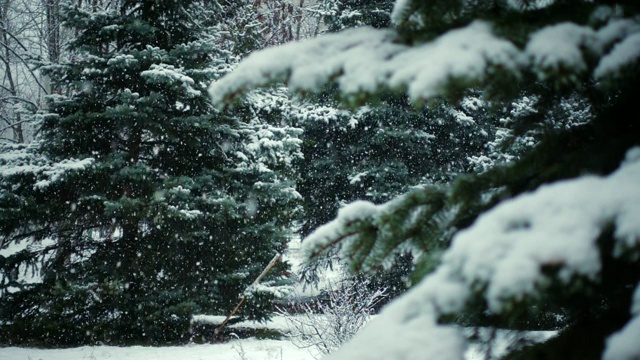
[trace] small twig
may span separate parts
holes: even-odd
[[[230,320],[240,309],[247,300],[247,296],[245,295],[233,310],[226,318],[214,331],[214,339],[219,337],[222,332],[227,324]],[[276,264],[280,260],[281,256],[280,254],[276,254],[259,276],[258,276],[250,286],[251,287],[258,285],[260,282]]]
[[[18,125],[22,124],[23,123],[27,123],[32,121],[32,119],[27,119],[29,120],[25,120],[19,121],[3,128],[0,128],[0,133],[6,130],[13,128]]]

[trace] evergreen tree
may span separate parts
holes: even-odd
[[[513,148],[502,146],[506,139],[494,139],[499,125],[498,119],[506,117],[505,110],[493,108],[481,95],[480,91],[469,91],[457,107],[445,101],[435,101],[422,109],[413,108],[407,98],[390,92],[380,94],[367,105],[353,111],[339,106],[331,96],[334,89],[330,88],[299,105],[292,115],[304,130],[304,160],[300,162],[300,177],[299,190],[304,198],[305,218],[300,231],[305,237],[321,225],[333,219],[341,207],[356,200],[366,200],[381,204],[415,187],[430,184],[447,184],[458,174],[486,168],[489,163],[499,162],[513,155]],[[327,1],[322,3],[325,15],[323,19],[330,32],[361,26],[383,28],[389,26],[393,1]],[[371,279],[372,286],[384,286],[392,289],[388,300],[405,291],[408,275],[412,270],[411,256],[399,253],[398,264]],[[313,279],[317,274],[310,267],[304,275]],[[492,142],[500,140],[500,146]],[[501,157],[498,150],[504,151]]]
[[[329,31],[333,32],[364,25],[379,28],[385,28],[390,26],[390,15],[393,5],[393,1],[389,0],[377,0],[373,1],[355,0],[327,0],[322,3],[324,11],[324,21]]]
[[[416,105],[441,96],[456,100],[470,88],[481,88],[485,97],[505,106],[526,95],[536,100],[535,110],[505,120],[504,146],[517,150],[516,161],[501,166],[484,168],[482,173],[458,178],[451,187],[430,186],[415,190],[378,207],[368,202],[356,202],[342,209],[337,219],[314,232],[305,241],[312,257],[340,244],[343,254],[355,270],[370,270],[391,259],[395,249],[408,246],[422,252],[418,276],[423,278],[415,288],[384,310],[376,323],[331,358],[341,359],[462,358],[468,340],[459,325],[516,330],[557,329],[558,336],[544,343],[508,353],[511,358],[577,358],[636,359],[640,354],[637,341],[640,318],[639,208],[638,108],[634,102],[640,59],[638,5],[635,1],[405,1],[396,1],[391,18],[396,28],[383,30],[360,29],[341,32],[317,40],[265,51],[249,58],[230,75],[212,85],[210,90],[216,101],[232,98],[242,89],[275,80],[287,80],[290,87],[300,91],[317,91],[327,83],[335,84],[346,101],[354,102],[385,90],[405,90]],[[532,135],[541,141],[530,144],[526,139]],[[446,247],[441,257],[431,250]]]
[[[356,200],[366,200],[378,203],[386,202],[414,187],[430,184],[448,184],[457,174],[470,172],[478,166],[473,158],[491,154],[486,145],[494,140],[498,122],[486,114],[492,110],[479,96],[470,95],[464,98],[463,105],[455,108],[445,102],[433,103],[430,107],[417,111],[404,99],[390,95],[372,106],[366,106],[355,112],[326,107],[313,108],[310,104],[298,117],[304,129],[303,146],[305,157],[300,166],[301,179],[299,189],[305,200],[306,220],[302,230],[303,235],[307,235],[319,226],[331,220],[342,206]]]
[[[210,105],[205,86],[227,69],[245,44],[231,44],[224,27],[232,22],[236,7],[211,1],[122,1],[111,9],[87,11],[69,4],[64,10],[65,24],[79,34],[70,46],[74,53],[70,63],[47,69],[57,86],[69,88],[71,96],[50,98],[50,113],[43,122],[41,142],[29,147],[13,147],[3,159],[0,198],[3,254],[0,258],[2,341],[21,343],[33,341],[50,344],[74,344],[96,342],[124,343],[129,342],[162,343],[187,340],[192,313],[202,312],[218,314],[229,313],[240,296],[275,254],[282,251],[288,241],[292,216],[299,196],[288,179],[289,157],[295,157],[299,147],[287,131],[267,131],[266,124],[254,123],[247,108],[219,112]],[[260,319],[268,315],[271,292],[260,291],[243,310],[243,315]],[[286,266],[280,263],[262,289],[275,285]],[[31,271],[41,278],[30,282],[19,276]],[[264,148],[264,142],[285,144],[281,147]]]

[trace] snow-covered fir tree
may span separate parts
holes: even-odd
[[[342,206],[356,200],[367,200],[376,203],[385,202],[417,186],[449,184],[458,174],[485,170],[496,164],[513,161],[526,145],[537,142],[536,131],[529,131],[524,134],[517,134],[508,126],[537,109],[527,96],[505,107],[496,106],[482,97],[481,91],[467,91],[458,105],[445,101],[434,101],[421,109],[412,106],[406,96],[387,92],[379,94],[355,110],[342,106],[334,100],[333,89],[329,87],[313,97],[295,98],[289,103],[284,97],[279,105],[295,123],[304,129],[303,144],[304,159],[299,162],[299,190],[303,198],[305,214],[301,229],[302,236],[306,236],[321,225],[333,219]],[[364,25],[379,28],[389,25],[393,0],[373,2],[351,1],[324,1],[317,5],[325,10],[323,18],[330,32]],[[401,264],[396,264],[382,275],[378,273],[373,279],[383,281],[390,290],[390,298],[404,291],[412,265],[408,256],[401,256]],[[315,279],[313,270],[304,273]],[[373,281],[372,286],[379,286],[381,282]]]
[[[419,269],[423,278],[413,289],[383,310],[380,317],[345,347],[332,355],[331,359],[462,359],[468,342],[474,340],[465,327],[514,330],[548,329],[558,331],[548,342],[519,349],[510,346],[505,356],[512,358],[637,359],[640,355],[640,261],[640,164],[640,114],[636,103],[640,64],[640,5],[635,1],[546,0],[542,1],[436,1],[396,0],[392,14],[393,29],[358,28],[254,54],[209,89],[218,104],[237,96],[242,90],[273,81],[286,81],[291,89],[302,92],[321,91],[326,85],[333,85],[346,101],[356,103],[387,90],[405,92],[416,105],[439,98],[459,99],[469,88],[481,89],[487,100],[513,108],[512,116],[504,116],[504,135],[493,143],[498,147],[509,146],[517,150],[511,163],[497,151],[486,167],[478,160],[480,174],[462,177],[447,187],[426,186],[379,205],[361,201],[343,207],[336,220],[318,229],[305,240],[311,258],[337,245],[355,270],[371,270],[392,259],[395,249],[409,248],[422,258],[435,257],[435,266]],[[444,244],[448,248],[439,256],[430,250]]]
[[[299,196],[290,180],[292,162],[300,156],[296,130],[275,128],[253,116],[249,105],[226,111],[214,110],[205,88],[225,71],[258,40],[235,32],[233,17],[247,18],[246,9],[227,2],[120,0],[103,9],[98,7],[88,10],[69,4],[63,10],[65,25],[78,35],[71,44],[70,62],[45,69],[51,78],[69,96],[52,96],[39,140],[31,145],[3,147],[0,178],[0,249],[0,336],[3,342],[19,343],[70,344],[98,342],[119,343],[166,343],[186,340],[192,313],[226,314],[273,256],[285,248]],[[261,319],[269,313],[270,286],[278,286],[286,266],[279,263],[240,314]]]
[[[390,26],[390,16],[393,5],[393,0],[377,0],[373,1],[357,0],[323,0],[319,6],[323,11],[323,20],[326,26],[327,30],[332,32],[360,26],[371,26],[377,28],[382,28]]]

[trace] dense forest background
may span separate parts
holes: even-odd
[[[385,352],[362,352],[379,334],[373,326],[335,358],[401,358],[413,352],[459,355],[465,341],[479,341],[456,330],[475,328],[560,331],[558,336],[546,343],[510,352],[513,358],[618,358],[615,351],[635,351],[628,339],[638,334],[640,217],[638,185],[638,111],[635,105],[640,53],[639,6],[632,1],[457,1],[261,0],[117,1],[3,0],[0,5],[1,79],[0,109],[0,343],[63,346],[85,344],[175,344],[192,340],[195,314],[228,314],[242,297],[248,299],[239,315],[263,320],[291,296],[293,282],[315,282],[326,266],[345,266],[372,291],[389,288],[391,303],[377,321],[394,330]],[[303,274],[292,273],[287,262],[279,262],[259,285],[252,284],[271,259],[301,237],[309,259]]]

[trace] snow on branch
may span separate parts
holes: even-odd
[[[599,43],[597,39],[596,33],[593,29],[572,23],[563,23],[546,27],[532,35],[525,50],[536,67],[544,71],[552,70],[557,71],[564,67],[569,69],[573,68],[579,71],[585,71],[587,67],[583,56],[582,49],[587,48],[596,53],[599,49]]]
[[[396,0],[391,14],[391,19],[394,24],[400,24],[409,14],[410,10],[411,0]]]
[[[640,334],[640,284],[638,284],[634,293],[632,304],[631,313],[634,316],[624,328],[610,336],[607,340],[607,345],[603,357],[604,360],[633,360],[638,358],[638,354],[640,354],[640,342],[638,342],[638,334]]]
[[[563,23],[544,27],[533,33],[524,49],[519,49],[510,40],[495,35],[490,24],[482,21],[476,21],[465,27],[449,31],[433,41],[413,46],[401,45],[394,30],[380,30],[362,27],[268,49],[253,54],[239,64],[236,70],[210,85],[209,92],[215,103],[229,101],[244,91],[273,82],[287,82],[290,88],[297,91],[316,91],[323,85],[335,82],[344,96],[349,97],[370,94],[385,88],[406,90],[414,102],[444,94],[451,82],[460,79],[466,83],[491,81],[499,72],[518,78],[523,71],[531,71],[542,79],[564,76],[570,79],[591,73],[589,57],[602,58],[594,76],[599,77],[614,73],[622,67],[637,62],[640,57],[638,34],[640,30],[638,20],[616,19],[599,30],[572,23]]]
[[[640,249],[640,148],[634,148],[628,152],[626,159],[617,171],[606,177],[585,176],[544,186],[535,191],[504,202],[479,217],[473,225],[455,236],[438,269],[402,297],[384,309],[379,317],[351,342],[334,354],[330,359],[420,359],[424,358],[461,359],[466,345],[461,329],[453,325],[437,324],[441,316],[462,311],[473,295],[484,297],[489,311],[497,314],[508,312],[509,303],[539,293],[552,280],[567,284],[576,278],[597,280],[601,270],[601,257],[597,241],[604,229],[611,225],[615,226],[615,245],[612,256],[619,258],[637,253]],[[636,316],[623,330],[610,338],[607,352],[613,356],[633,350],[637,340],[629,341],[629,334],[637,334],[640,290],[635,294],[634,309]],[[542,270],[549,265],[559,269],[556,275],[545,274]]]
[[[201,95],[201,91],[194,89],[195,81],[190,77],[183,74],[184,69],[179,69],[171,65],[165,64],[152,64],[149,70],[141,72],[141,76],[148,79],[149,83],[168,84],[180,83],[186,94],[191,97],[196,97]]]
[[[91,158],[77,159],[67,159],[57,162],[51,160],[47,158],[39,152],[40,143],[36,141],[30,144],[16,144],[18,145],[7,144],[0,146],[0,178],[13,176],[23,174],[32,174],[38,179],[33,188],[44,188],[51,184],[59,180],[67,173],[76,170],[81,170],[89,167],[94,164],[95,159]]]
[[[408,47],[393,43],[395,35],[392,31],[367,28],[357,28],[334,34],[330,34],[306,41],[296,42],[264,50],[253,54],[239,64],[235,71],[212,84],[209,91],[215,103],[234,97],[244,90],[275,81],[288,81],[291,88],[297,90],[314,90],[326,83],[331,78],[343,72],[347,76],[361,80],[369,78],[376,72],[376,65]]]
[[[491,310],[499,313],[511,299],[520,299],[527,295],[533,295],[547,279],[541,270],[546,266],[560,266],[559,280],[569,283],[575,276],[595,280],[601,270],[600,257],[597,241],[605,226],[615,223],[617,240],[615,254],[619,255],[640,245],[640,188],[637,183],[640,178],[640,147],[628,152],[628,157],[619,170],[607,177],[588,176],[544,186],[533,193],[523,195],[505,202],[480,217],[472,227],[458,234],[443,259],[444,265],[455,270],[468,284],[486,284],[487,288],[485,297]]]
[[[491,71],[498,68],[517,74],[521,59],[517,48],[508,41],[494,36],[488,23],[477,21],[464,28],[450,31],[432,42],[408,49],[389,61],[386,65],[389,85],[393,88],[407,87],[409,95],[414,101],[439,95],[450,80],[458,78],[469,78],[482,81]]]
[[[455,213],[455,209],[445,206],[446,195],[442,188],[435,186],[424,186],[381,205],[376,205],[367,201],[356,201],[340,209],[336,219],[318,228],[303,240],[303,250],[308,258],[313,259],[328,252],[338,245],[341,249],[341,257],[347,261],[353,270],[374,270],[393,262],[395,254],[408,250],[416,254],[436,248],[440,239],[438,232],[445,228]]]
[[[436,96],[451,78],[468,77],[483,78],[492,66],[517,72],[519,55],[517,48],[509,42],[494,36],[488,23],[478,21],[464,28],[451,31],[433,42],[414,47],[405,46],[396,42],[396,35],[393,31],[358,28],[297,43],[292,43],[253,54],[240,64],[235,71],[212,84],[209,91],[215,103],[230,99],[246,89],[276,81],[287,81],[292,90],[313,91],[335,79],[344,95],[356,95],[362,93],[372,93],[384,87],[407,88],[411,97],[415,100]]]
[[[638,62],[640,59],[640,31],[628,37],[623,41],[617,44],[609,54],[602,58],[594,72],[594,76],[599,79],[611,75],[615,74],[626,67]]]

